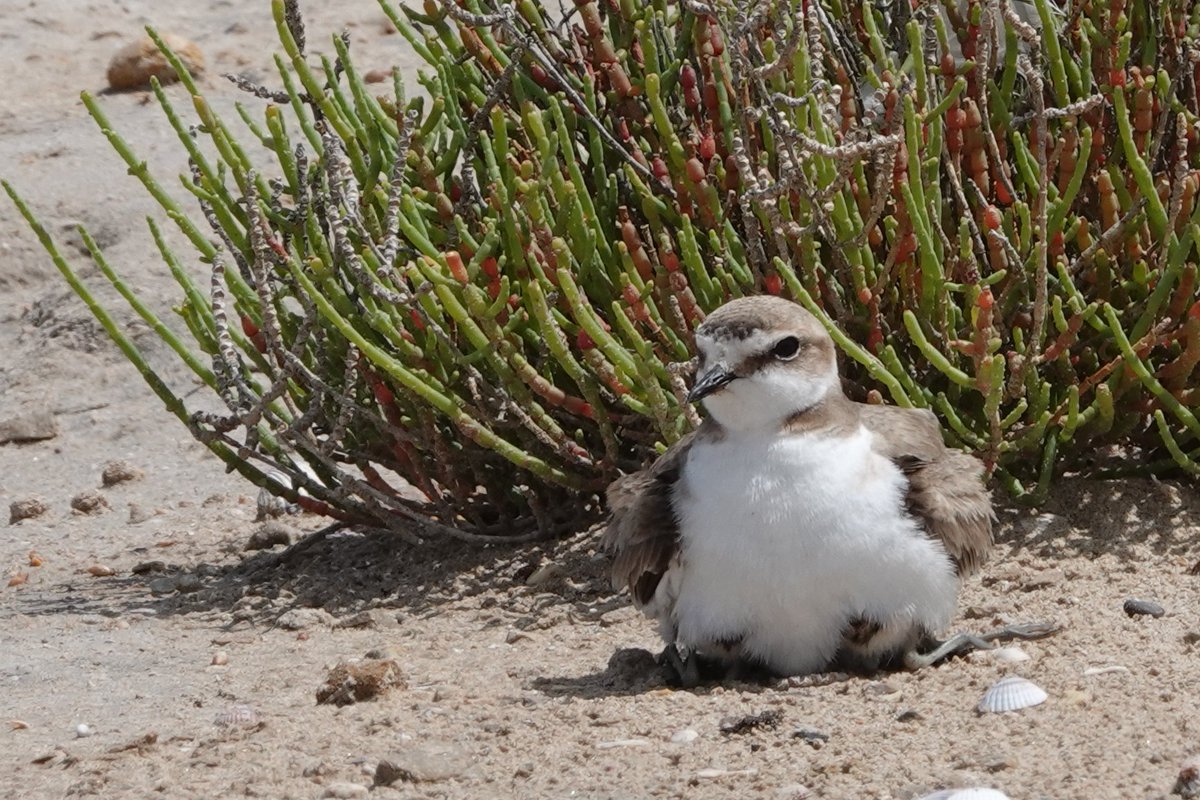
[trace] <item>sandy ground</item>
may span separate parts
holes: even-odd
[[[647,652],[659,649],[650,625],[609,592],[593,534],[541,549],[453,552],[436,544],[416,549],[391,539],[342,532],[298,551],[244,551],[256,530],[254,491],[234,479],[168,415],[59,278],[6,200],[0,212],[0,420],[45,407],[56,412],[61,433],[42,443],[0,446],[0,506],[38,496],[51,507],[47,515],[5,528],[0,540],[0,772],[7,797],[365,797],[382,760],[396,782],[369,790],[377,797],[524,798],[750,797],[913,798],[946,786],[994,786],[1017,798],[1168,798],[1183,761],[1200,750],[1200,577],[1188,573],[1200,557],[1200,501],[1193,485],[1065,482],[1043,513],[1004,510],[998,553],[964,592],[957,629],[983,629],[1000,621],[1056,619],[1065,629],[1053,639],[1021,645],[1029,660],[1008,664],[986,654],[926,671],[812,685],[732,685],[680,692],[667,688]],[[77,99],[78,89],[102,90],[108,58],[146,22],[196,40],[214,72],[231,71],[267,79],[274,42],[267,2],[0,0],[0,172],[29,198],[81,268],[73,224],[86,223],[153,308],[166,312],[175,293],[140,218],[160,214],[114,156]],[[308,4],[311,38],[348,27],[362,68],[412,67],[413,58],[371,1]],[[143,92],[103,97],[111,119],[164,180],[183,163],[165,121]],[[403,681],[374,699],[339,707],[315,701],[331,666],[368,656],[394,661]],[[975,708],[985,688],[1009,672],[1026,676],[1050,693],[1046,704],[1009,715],[980,715]],[[119,458],[145,475],[100,491],[108,506],[92,516],[71,511],[71,497],[100,487],[103,465]],[[147,331],[122,309],[116,317],[173,384],[188,392],[191,382]],[[1126,617],[1121,605],[1129,597],[1152,599],[1167,609],[1162,618]],[[204,81],[218,109],[230,116],[237,92],[213,76]],[[765,713],[775,723],[727,733],[728,718]],[[292,537],[324,525],[318,517],[286,517]]]

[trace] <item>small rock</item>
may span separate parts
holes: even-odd
[[[830,735],[826,733],[814,730],[802,728],[793,729],[791,736],[802,740],[811,746],[815,749],[820,749],[829,741]]]
[[[81,514],[92,515],[98,514],[110,509],[110,507],[105,498],[96,490],[88,490],[75,495],[70,502],[71,508],[76,512]]]
[[[131,569],[132,574],[139,575],[155,572],[161,572],[167,570],[167,564],[160,560],[140,562]]]
[[[229,659],[227,652],[222,650],[223,651],[217,651],[212,657],[210,664],[212,666],[227,666]]]
[[[381,760],[375,769],[374,785],[390,785],[398,781],[413,782],[436,782],[458,777],[467,771],[472,763],[468,752],[451,743],[430,742],[410,745]]]
[[[111,89],[120,90],[148,88],[152,77],[165,84],[177,81],[178,77],[170,64],[147,35],[128,44],[115,54],[108,66],[107,79]],[[163,41],[179,58],[191,74],[198,75],[204,71],[205,61],[202,53],[194,43],[173,34],[162,34]]]
[[[293,539],[293,528],[283,523],[275,521],[268,521],[252,533],[244,547],[248,551],[269,549],[278,545],[290,545]]]
[[[1194,755],[1187,759],[1182,766],[1172,790],[1173,794],[1178,795],[1186,800],[1194,800],[1200,797],[1200,755]]]
[[[129,524],[139,524],[152,518],[154,514],[136,503],[129,503],[128,508],[129,512],[128,521]]]
[[[1200,631],[1189,631],[1184,633],[1182,638],[1185,645],[1194,645],[1200,642]]]
[[[390,69],[372,69],[363,74],[363,79],[365,83],[381,83],[391,79],[394,70]]]
[[[758,714],[726,717],[719,722],[719,730],[724,734],[730,735],[746,733],[761,727],[770,728],[775,728],[782,719],[783,713],[777,709],[771,709]]]
[[[562,579],[566,574],[564,569],[554,562],[550,562],[539,567],[531,573],[525,582],[526,586],[538,588],[551,584]]]
[[[17,719],[13,719],[9,722],[11,730],[25,730],[30,727],[28,723],[22,720]]]
[[[524,640],[529,640],[531,637],[527,634],[521,631],[515,630],[510,630],[506,633],[505,642],[507,644],[512,644]]]
[[[175,578],[169,577],[163,577],[152,580],[147,584],[152,594],[160,596],[174,593],[177,587],[177,582]]]
[[[688,728],[677,731],[671,736],[670,741],[674,743],[681,744],[691,743],[699,738],[699,734],[696,730]]]
[[[95,577],[110,577],[116,573],[112,568],[105,565],[98,564],[87,567],[86,572]]]
[[[1064,580],[1065,576],[1063,570],[1053,569],[1048,569],[1035,574],[1025,579],[1022,583],[1021,587],[1025,592],[1030,592],[1048,588],[1060,583]]]
[[[361,611],[356,613],[340,618],[333,622],[332,628],[337,629],[357,629],[372,628],[376,627],[377,623],[375,618],[370,611]]]
[[[391,659],[381,659],[349,663],[341,662],[329,671],[325,682],[317,692],[316,697],[318,703],[342,706],[373,699],[395,688],[406,688],[407,684],[397,662]]]
[[[49,511],[49,507],[45,502],[38,498],[29,498],[21,500],[15,501],[10,504],[10,517],[9,524],[12,525],[27,519],[39,517]]]
[[[22,585],[28,582],[29,574],[22,572],[17,572],[11,576],[7,584],[8,587],[14,587]]]
[[[327,785],[324,792],[323,797],[328,798],[336,798],[347,800],[354,798],[363,798],[369,796],[369,788],[363,785],[347,782],[335,782]]]
[[[109,462],[103,467],[101,478],[103,487],[109,488],[118,484],[137,480],[143,477],[144,473],[127,462],[118,460]]]
[[[0,444],[13,443],[25,443],[55,438],[59,432],[58,423],[53,413],[46,411],[37,411],[19,415],[0,421]]]
[[[85,738],[94,735],[94,732],[87,724],[81,723],[75,727],[75,734],[77,738]]]
[[[314,608],[296,608],[283,613],[276,621],[277,625],[286,630],[298,631],[313,627],[320,627],[327,626],[332,622],[332,617],[322,609]]]
[[[176,582],[176,591],[183,593],[192,593],[200,590],[203,586],[203,580],[197,575],[188,573],[180,576]]]
[[[1132,598],[1125,600],[1122,608],[1129,617],[1141,616],[1150,616],[1156,618],[1162,617],[1165,613],[1165,609],[1153,601]]]
[[[903,723],[914,722],[923,720],[924,716],[918,711],[912,709],[908,709],[897,714],[896,721]]]

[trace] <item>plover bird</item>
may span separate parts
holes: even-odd
[[[603,542],[614,555],[613,579],[658,626],[667,645],[665,656],[686,686],[701,680],[700,664],[763,669],[784,677],[833,669],[872,671],[883,666],[921,667],[996,639],[1046,635],[1050,625],[1017,626],[977,636],[964,633],[941,644],[932,637],[948,625],[955,611],[959,581],[981,565],[992,546],[993,512],[979,460],[944,445],[937,419],[931,411],[851,402],[841,390],[833,341],[817,319],[799,305],[778,297],[736,299],[716,310],[697,329],[698,368],[688,401],[702,401],[708,416],[696,431],[670,448],[651,467],[616,480],[607,492],[612,515]]]

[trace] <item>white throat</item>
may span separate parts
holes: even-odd
[[[727,431],[775,433],[790,418],[817,405],[832,391],[838,391],[839,383],[836,364],[831,362],[826,370],[817,373],[783,362],[775,363],[769,362],[753,373],[736,379],[703,400],[703,405],[712,418]],[[704,353],[706,366],[720,362],[735,365],[770,346],[770,340],[762,333],[745,339],[735,340],[718,340],[698,339],[698,345]]]

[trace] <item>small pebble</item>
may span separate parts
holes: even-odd
[[[86,571],[91,575],[95,577],[109,577],[114,575],[115,573],[113,569],[105,565],[96,564],[88,567]]]
[[[228,664],[229,660],[228,655],[225,651],[221,650],[216,652],[212,657],[210,664],[213,666],[224,666]]]
[[[110,461],[103,467],[101,478],[103,487],[111,487],[124,482],[134,481],[143,477],[143,472],[124,461]]]
[[[76,512],[81,514],[92,515],[98,514],[110,509],[110,507],[105,498],[96,490],[88,490],[75,495],[70,502],[71,508]]]
[[[156,77],[163,85],[179,80],[175,70],[148,36],[143,36],[137,40],[129,43],[114,55],[107,68],[107,78],[110,88],[117,90],[125,90],[149,87],[151,77]],[[198,75],[203,72],[205,64],[203,55],[194,43],[169,33],[162,33],[162,37],[166,44],[180,59],[190,73]]]
[[[141,575],[154,572],[161,572],[166,571],[167,567],[166,563],[160,560],[140,562],[131,569],[132,574],[137,575]]]
[[[177,583],[176,578],[166,577],[157,578],[149,582],[148,587],[152,594],[161,596],[173,593],[177,587]]]
[[[76,726],[75,731],[77,738],[84,738],[92,736],[94,732],[87,724],[81,723]]]
[[[830,739],[830,735],[826,733],[814,730],[802,728],[798,728],[792,731],[792,737],[801,739],[815,749],[819,749],[825,745]]]
[[[1150,616],[1156,618],[1162,617],[1165,613],[1165,608],[1151,601],[1131,598],[1124,601],[1123,608],[1125,613],[1131,617],[1140,616]]]
[[[46,411],[37,411],[16,416],[0,421],[0,444],[12,443],[24,443],[38,441],[56,437],[59,432],[58,423],[53,413]]]
[[[288,546],[293,540],[295,531],[289,526],[279,521],[268,521],[252,533],[244,547],[248,551],[269,549],[278,545]]]
[[[699,734],[695,729],[682,729],[672,734],[670,741],[674,743],[681,744],[691,743],[699,738]]]
[[[10,517],[9,524],[12,525],[27,519],[39,517],[49,511],[49,507],[45,502],[38,498],[29,498],[21,500],[15,501],[10,504]]]
[[[335,782],[327,785],[323,796],[327,798],[338,798],[344,800],[354,798],[362,798],[370,796],[368,786],[347,782]]]
[[[147,521],[153,517],[154,513],[135,503],[128,503],[128,523],[135,525]]]
[[[194,574],[183,574],[177,579],[176,586],[176,591],[183,593],[190,593],[198,591],[203,587],[203,583],[200,577]]]

